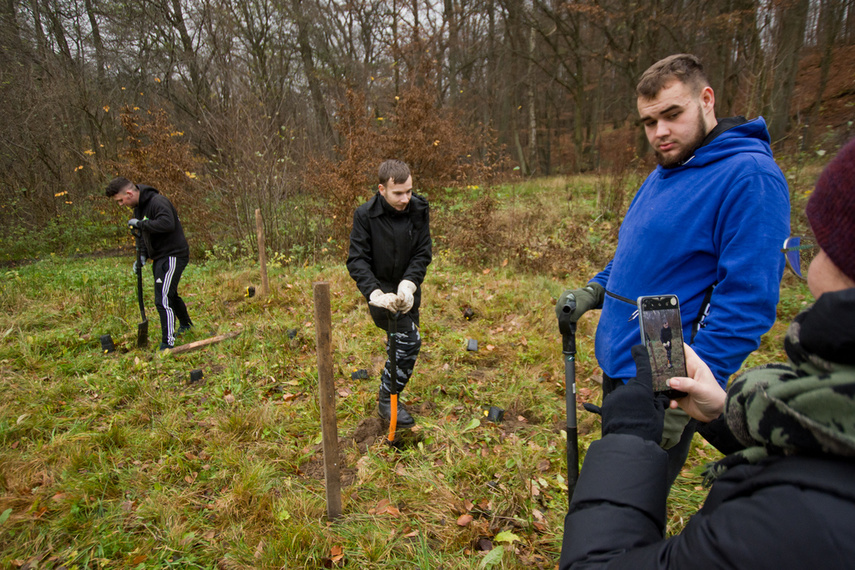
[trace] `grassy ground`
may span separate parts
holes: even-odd
[[[237,330],[237,338],[177,356],[134,348],[139,315],[129,257],[82,260],[50,259],[0,272],[0,453],[0,566],[30,568],[495,568],[553,568],[557,561],[566,506],[563,359],[552,305],[563,287],[586,283],[601,258],[578,260],[571,275],[549,270],[557,237],[546,233],[530,237],[528,250],[507,246],[510,262],[466,263],[463,253],[438,247],[424,287],[421,358],[403,399],[419,421],[397,449],[383,444],[375,407],[384,346],[382,333],[372,325],[364,303],[339,259],[320,266],[270,266],[271,295],[246,298],[245,287],[259,281],[251,262],[210,260],[189,265],[181,289],[196,326],[183,343]],[[316,280],[330,283],[338,427],[342,449],[343,516],[335,522],[326,521],[312,292]],[[560,182],[561,206],[541,214],[546,220],[565,217],[568,229],[587,237],[585,251],[613,247],[615,221],[597,215],[591,198]],[[671,494],[668,532],[678,532],[704,499],[700,471],[719,455],[698,437],[689,461]],[[779,346],[785,324],[810,298],[805,288],[788,277],[783,283],[778,323],[748,364],[783,359]],[[600,402],[599,372],[593,354],[595,315],[579,323],[577,369],[580,401]],[[545,194],[523,187],[497,197],[496,226],[532,216]],[[578,411],[581,450],[600,434],[597,418]],[[521,271],[513,261],[518,252],[545,261],[544,272]],[[505,420],[497,424],[485,420],[483,406],[503,407]],[[111,334],[118,351],[103,355],[98,336]],[[153,346],[159,332],[147,282]],[[438,204],[438,228],[455,209]],[[190,370],[202,369],[204,380],[189,384]],[[352,371],[368,369],[369,380],[351,380]],[[478,339],[478,352],[465,351],[467,339]],[[575,212],[583,199],[587,205],[582,218]]]

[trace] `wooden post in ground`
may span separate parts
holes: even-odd
[[[328,518],[332,520],[340,516],[342,509],[341,503],[340,460],[335,409],[335,395],[332,358],[331,325],[331,310],[329,288],[329,282],[315,282],[313,286],[316,338],[316,345],[318,364],[321,420],[324,457],[324,468]]]
[[[257,235],[259,254],[259,259],[261,279],[261,295],[265,296],[269,294],[269,285],[266,264],[266,246],[263,223],[263,220],[260,209],[256,209],[255,212]]]

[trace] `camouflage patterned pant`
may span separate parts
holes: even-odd
[[[397,375],[396,392],[401,392],[406,386],[412,374],[421,346],[421,338],[417,327],[411,318],[404,314],[398,321],[397,332],[395,336],[396,344]],[[381,385],[387,392],[392,392],[391,345],[387,334],[387,360],[381,376]]]

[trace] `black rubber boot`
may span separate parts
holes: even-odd
[[[381,418],[388,422],[391,420],[391,394],[381,387],[378,396],[378,412]],[[397,427],[404,428],[408,428],[415,425],[415,421],[405,408],[401,403],[399,394],[397,409]]]

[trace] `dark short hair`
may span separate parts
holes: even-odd
[[[124,177],[117,177],[112,180],[107,186],[104,194],[108,197],[112,197],[114,196],[123,190],[128,186],[133,184],[131,181]]]
[[[696,56],[689,54],[676,54],[667,57],[650,66],[641,76],[636,89],[637,96],[648,99],[652,99],[671,81],[675,79],[691,87],[695,94],[699,93],[704,87],[710,86],[710,82],[705,73],[701,62]]]
[[[378,169],[379,183],[385,185],[390,178],[397,184],[405,183],[410,176],[411,175],[409,167],[402,161],[394,159],[390,159],[383,162]]]

